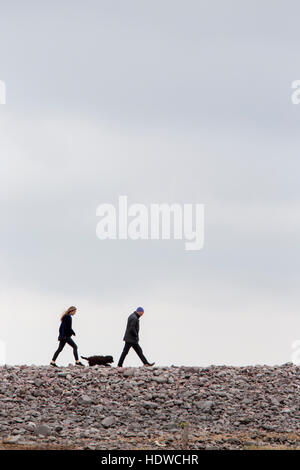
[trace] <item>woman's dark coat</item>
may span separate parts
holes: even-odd
[[[75,337],[75,333],[72,329],[72,318],[70,314],[68,314],[63,317],[59,330],[59,335],[58,340],[60,341],[72,336],[73,334]]]

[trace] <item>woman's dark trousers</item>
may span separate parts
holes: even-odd
[[[54,355],[52,360],[55,362],[58,356],[63,349],[66,343],[67,343],[73,348],[73,352],[76,362],[78,359],[78,348],[76,344],[71,338],[72,337],[67,337],[65,338],[60,340],[59,346],[57,350]]]
[[[120,357],[118,364],[119,367],[122,367],[123,363],[123,362],[129,351],[131,347],[135,350],[141,360],[144,364],[148,364],[148,362],[143,353],[142,349],[138,343],[131,343],[125,342],[124,348]]]

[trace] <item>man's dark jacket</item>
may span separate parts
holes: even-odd
[[[58,339],[59,341],[63,340],[68,337],[70,337],[73,335],[75,335],[75,333],[72,329],[72,318],[70,314],[68,314],[63,317],[59,330],[59,335]]]
[[[126,342],[131,343],[138,343],[139,341],[139,316],[137,312],[133,312],[128,318],[127,325],[125,333],[123,340]]]

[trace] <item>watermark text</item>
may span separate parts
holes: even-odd
[[[129,205],[127,196],[119,196],[118,207],[108,203],[98,205],[96,216],[100,218],[96,230],[97,237],[101,240],[111,239],[128,240],[168,240],[172,239],[185,241],[185,250],[189,251],[202,250],[204,243],[204,204],[165,204],[167,203],[145,205],[136,203]]]

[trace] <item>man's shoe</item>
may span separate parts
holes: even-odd
[[[149,363],[145,364],[145,366],[150,367],[152,367],[155,363],[154,361],[153,363]]]
[[[50,366],[58,368],[59,367],[55,364],[57,363],[52,363],[51,361]]]
[[[85,367],[84,364],[83,364],[80,362],[76,362],[75,365],[77,366],[81,366]]]

